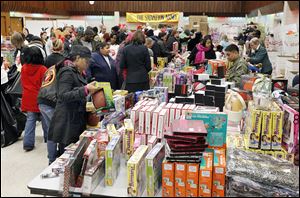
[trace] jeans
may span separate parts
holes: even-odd
[[[27,118],[25,126],[25,130],[23,142],[23,147],[26,148],[33,148],[35,144],[35,134],[36,122],[41,114],[36,112],[27,112]],[[43,128],[44,136],[44,140],[46,143],[47,137],[47,128],[45,122],[45,120],[43,116],[41,116],[42,128]]]
[[[46,131],[47,135],[46,137],[47,141],[47,147],[49,163],[50,164],[55,161],[55,160],[57,156],[57,143],[54,142],[50,140],[48,140],[48,132],[50,125],[51,120],[53,116],[54,110],[55,109],[50,106],[42,104],[39,104],[39,108],[43,118],[44,118],[46,127]]]

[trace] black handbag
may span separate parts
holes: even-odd
[[[14,81],[11,85],[7,87],[6,92],[6,94],[15,95],[19,97],[22,97],[22,91],[21,78],[21,74],[22,73],[18,72],[17,76],[16,76]]]

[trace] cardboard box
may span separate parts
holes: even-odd
[[[282,159],[282,160],[286,159],[286,156],[284,151],[275,151],[274,153],[274,157],[276,157],[278,159]]]
[[[272,141],[271,142],[272,134],[272,113],[269,111],[262,111],[262,122],[261,139],[261,147],[259,147],[263,150],[269,150],[271,149],[271,145]]]
[[[275,157],[275,151],[264,151],[265,156],[266,155],[269,155],[273,157]]]
[[[91,194],[99,184],[101,182],[105,175],[105,161],[104,157],[101,157],[97,162],[97,163],[85,171],[85,173],[82,186],[82,191],[83,195],[87,195],[87,196]]]
[[[187,167],[186,163],[175,163],[175,197],[186,197],[186,181],[187,171]]]
[[[125,112],[125,96],[116,95],[116,97],[115,95],[113,99],[114,103],[115,109],[117,112]]]
[[[116,129],[114,124],[109,124],[106,126],[109,137],[109,140],[111,140],[113,136],[118,135],[120,135],[118,131]]]
[[[183,104],[178,104],[176,108],[175,117],[175,119],[179,119],[181,115],[181,111],[183,107]]]
[[[187,104],[183,106],[182,111],[182,115],[186,116],[185,115],[185,114],[189,109],[190,105],[188,104]]]
[[[139,111],[144,107],[140,105],[135,105],[131,111],[130,116],[130,118],[132,121],[134,129],[135,129],[137,125],[135,124],[138,123],[139,115]]]
[[[156,136],[157,134],[158,124],[159,114],[162,109],[163,108],[159,107],[155,109],[152,115],[152,127],[151,134],[152,136]]]
[[[97,136],[97,131],[87,130],[86,130],[79,136],[79,140],[81,140],[85,137],[89,138],[91,140],[95,139]]]
[[[121,147],[122,151],[121,151],[123,155],[125,152],[125,128],[123,125],[122,127],[117,130],[117,132],[120,134],[121,138]]]
[[[261,131],[262,116],[262,112],[259,110],[254,109],[250,111],[251,113],[251,125],[250,132],[249,134],[248,132],[249,148],[259,148],[260,135]]]
[[[175,163],[171,163],[166,161],[164,161],[162,165],[162,197],[175,197]]]
[[[102,131],[102,132],[100,131],[97,136],[98,150],[98,157],[103,156],[104,158],[105,154],[106,146],[108,145],[109,141],[109,136],[107,132],[106,131],[106,130]]]
[[[186,196],[189,197],[198,197],[198,191],[199,173],[199,164],[193,164],[188,163],[187,166],[187,174],[186,191]]]
[[[134,148],[133,149],[134,143],[134,132],[133,125],[131,119],[126,119],[124,120],[125,134],[124,142],[125,144],[125,157],[127,161],[131,156],[133,152]]]
[[[165,152],[164,145],[160,143],[157,143],[151,150],[146,157],[146,166],[147,194],[148,197],[154,197],[159,191],[161,187],[162,181],[162,163],[165,156]]]
[[[219,149],[215,149],[214,152],[214,158],[213,177],[213,181],[212,196],[215,197],[225,197],[225,183],[226,167],[226,163],[225,150],[223,149],[217,150]]]
[[[128,95],[128,91],[126,90],[117,90],[113,92],[114,97],[116,95],[118,95],[124,96]]]
[[[159,114],[158,125],[157,133],[157,137],[161,139],[163,136],[164,129],[167,125],[168,121],[168,109],[162,109]]]
[[[146,117],[145,126],[145,133],[149,135],[151,135],[152,123],[152,115],[154,111],[157,108],[154,106],[149,107],[146,111],[145,119]]]
[[[148,144],[149,148],[150,149],[151,149],[157,144],[158,140],[156,136],[151,136],[148,140],[147,146]]]
[[[145,118],[146,110],[150,107],[146,106],[142,108],[139,113],[139,129],[138,131],[140,134],[144,134],[145,132]]]
[[[282,139],[283,129],[282,123],[283,125],[283,113],[282,111],[278,111],[276,112],[272,112],[272,129],[273,127],[272,134],[272,150],[281,150],[282,146],[281,148]]]
[[[176,110],[178,104],[174,103],[174,105],[173,103],[170,109],[169,120],[169,124],[170,126],[175,118]]]
[[[106,148],[105,157],[105,184],[108,186],[112,186],[114,183],[119,173],[120,168],[121,148],[120,142],[121,138],[121,136],[114,136]]]
[[[201,161],[199,175],[199,197],[211,197],[212,195],[212,188],[213,170],[213,152],[204,152],[203,155],[203,157]]]
[[[141,197],[143,192],[144,192],[146,186],[146,182],[145,177],[146,179],[145,159],[148,150],[148,146],[144,145],[141,145],[134,153],[128,161],[127,164],[127,175],[128,183],[127,192],[129,196],[136,196]]]

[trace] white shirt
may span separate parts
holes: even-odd
[[[108,65],[109,65],[109,66],[111,70],[110,60],[109,62],[109,57],[107,56],[103,56]]]
[[[117,45],[110,45],[110,51],[109,55],[115,60],[116,60],[117,52],[118,54],[119,45],[115,44]]]

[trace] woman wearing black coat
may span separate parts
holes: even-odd
[[[151,70],[151,65],[150,56],[148,50],[146,46],[144,46],[145,38],[144,34],[138,29],[133,36],[132,43],[125,47],[122,55],[121,56],[120,64],[121,74],[123,73],[123,70],[127,70],[126,80],[126,85],[125,89],[129,91],[129,92],[133,92],[146,90],[150,89],[148,72]]]
[[[188,41],[188,49],[186,50],[191,51],[196,47],[196,46],[202,39],[202,33],[200,32],[196,32],[195,34],[195,38],[192,38],[192,39]]]
[[[89,93],[92,94],[99,89],[94,86],[94,82],[87,84],[86,80],[82,72],[87,69],[91,55],[90,51],[87,47],[75,45],[71,48],[70,59],[64,62],[64,67],[61,68],[57,74],[56,83],[57,101],[55,109],[50,125],[48,135],[48,139],[60,144],[60,149],[67,145],[71,143],[76,143],[79,139],[80,134],[85,130],[86,124],[86,97]],[[64,151],[60,150],[61,154]]]

